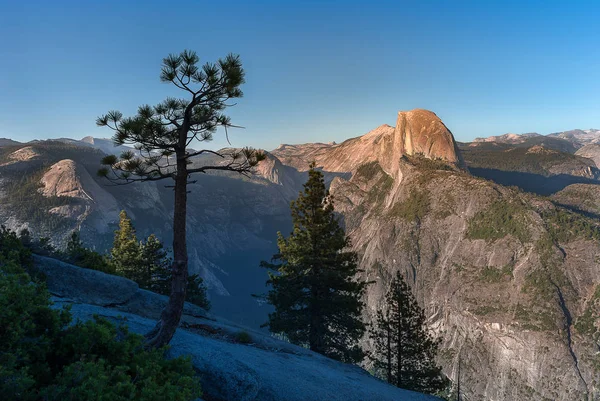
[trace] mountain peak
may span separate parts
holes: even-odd
[[[399,111],[394,133],[395,141],[399,146],[399,152],[403,155],[422,155],[427,158],[434,159],[440,159],[461,166],[465,166],[457,145],[451,132],[434,112],[422,109],[416,109],[409,111]]]
[[[302,171],[307,170],[310,162],[315,161],[318,166],[330,172],[350,172],[366,162],[378,161],[385,172],[395,177],[400,169],[400,160],[403,155],[420,155],[432,159],[440,159],[462,168],[465,167],[462,157],[452,134],[435,113],[421,109],[416,109],[409,111],[399,111],[396,127],[384,124],[361,136],[349,139],[337,145],[329,145],[320,143],[299,145],[281,145],[272,152],[284,164],[293,166]]]

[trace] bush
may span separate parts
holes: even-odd
[[[125,327],[116,327],[107,320],[97,318],[93,321],[72,323],[68,309],[56,310],[52,308],[49,295],[42,284],[34,282],[24,269],[30,265],[30,254],[13,233],[3,228],[0,232],[0,392],[3,400],[76,400],[80,401],[93,400],[190,400],[200,396],[200,388],[190,361],[184,358],[168,360],[164,358],[165,349],[147,350],[143,349],[143,337],[129,333]]]
[[[68,263],[81,267],[89,269],[101,271],[110,274],[116,274],[116,269],[109,259],[98,253],[85,247],[82,242],[77,232],[73,232],[66,248],[64,255],[62,255],[61,259]]]
[[[235,338],[237,342],[244,344],[248,344],[252,342],[252,338],[250,334],[245,331],[241,331],[241,332],[236,333]]]

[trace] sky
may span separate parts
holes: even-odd
[[[600,1],[368,1],[152,1],[0,1],[0,136],[22,141],[62,137],[79,139],[85,136],[111,137],[111,130],[96,127],[95,118],[113,108],[131,116],[140,104],[155,104],[180,92],[159,80],[162,57],[187,49],[196,50],[202,62],[214,61],[230,52],[240,54],[246,73],[243,98],[228,112],[235,124],[245,127],[229,133],[232,145],[272,149],[282,143],[295,143],[340,141],[363,134],[382,124],[395,125],[397,111],[418,108],[433,110],[461,142],[477,137],[526,132],[550,133],[572,129],[600,128]],[[208,147],[216,149],[227,145],[222,130]]]

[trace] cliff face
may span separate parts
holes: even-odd
[[[433,113],[418,110],[399,114],[397,128],[383,126],[363,136],[317,151],[317,164],[326,171],[350,171],[352,178],[338,177],[332,181],[331,191],[336,200],[336,209],[342,214],[354,248],[360,255],[365,280],[374,282],[367,291],[368,321],[384,306],[384,294],[395,272],[399,270],[407,277],[420,303],[426,310],[430,327],[442,338],[441,363],[446,374],[456,383],[459,379],[467,400],[560,400],[599,399],[600,393],[597,377],[600,373],[599,345],[600,323],[595,317],[600,313],[600,271],[595,267],[600,250],[600,231],[595,222],[557,207],[552,202],[474,177],[456,167],[463,164],[461,155],[451,134]],[[541,147],[523,148],[523,154],[553,158],[556,152]],[[560,174],[580,173],[569,170]]]
[[[600,164],[600,145],[596,143],[592,143],[584,146],[575,152],[576,155],[591,159],[595,164],[597,168]]]
[[[62,249],[73,230],[79,231],[84,244],[102,253],[111,246],[120,210],[125,210],[134,222],[140,241],[153,232],[170,249],[172,240],[173,193],[169,181],[140,183],[124,186],[113,186],[96,176],[103,154],[92,148],[59,141],[35,142],[29,146],[38,156],[20,162],[1,165],[12,160],[9,155],[16,150],[0,153],[0,223],[15,231],[27,228],[34,237],[50,237],[54,245]],[[287,232],[289,225],[289,201],[297,195],[307,175],[283,164],[271,155],[266,162],[254,176],[244,177],[237,175],[199,175],[193,178],[198,182],[189,186],[188,205],[188,245],[191,274],[201,274],[208,286],[214,310],[237,322],[257,327],[264,323],[269,309],[250,295],[263,292],[267,271],[259,266],[260,261],[268,259],[276,252],[276,231]],[[23,211],[21,199],[14,199],[8,192],[24,178],[30,183],[31,192],[26,197],[30,207]]]
[[[58,162],[51,166],[41,179],[41,182],[43,186],[40,191],[44,196],[49,197],[55,196],[59,197],[63,196],[68,197],[84,199],[90,199],[89,195],[86,194],[82,186],[80,179],[76,170],[76,165],[74,161],[69,159],[65,159]]]
[[[376,281],[367,291],[368,317],[384,306],[383,297],[395,271],[400,270],[406,276],[427,314],[430,327],[443,339],[440,361],[446,374],[457,382],[460,363],[461,387],[470,400],[564,400],[597,399],[600,395],[597,380],[599,370],[596,338],[600,324],[593,316],[597,316],[600,278],[596,263],[600,250],[597,234],[574,233],[572,227],[559,228],[558,211],[552,203],[452,170],[427,169],[421,160],[410,160],[401,164],[402,178],[400,184],[374,163],[357,171],[349,181],[338,180],[332,185],[337,207],[343,214],[356,251],[360,253],[366,280]]]
[[[408,112],[399,111],[396,126],[394,133],[396,145],[394,154],[409,155],[422,155],[427,158],[432,159],[440,159],[459,166],[464,167],[464,163],[461,156],[452,134],[440,119],[431,111],[420,109],[416,109]]]

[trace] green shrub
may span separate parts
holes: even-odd
[[[30,266],[32,262],[31,253],[29,249],[25,247],[19,238],[14,232],[7,229],[4,226],[0,226],[0,264],[5,270],[9,265],[14,265],[26,267]]]
[[[416,167],[422,172],[429,171],[427,172],[436,171],[457,171],[457,169],[449,164],[448,162],[440,158],[432,159],[425,156],[421,154],[411,155],[413,156],[403,155],[402,158],[406,160],[411,164]]]
[[[393,185],[394,181],[381,167],[377,161],[366,163],[358,167],[356,175],[369,181],[374,181],[366,197],[365,202],[375,210],[380,211],[382,207],[382,204]]]
[[[383,171],[377,161],[373,161],[361,165],[358,167],[356,173],[367,180],[371,180],[376,176]]]
[[[237,342],[244,344],[248,344],[252,342],[252,338],[250,334],[245,331],[241,331],[237,333],[236,332],[235,338]]]
[[[477,213],[469,220],[468,225],[467,238],[474,239],[484,239],[488,241],[494,241],[503,238],[507,235],[512,235],[524,243],[530,239],[529,230],[528,228],[529,220],[527,216],[527,209],[519,201],[497,200],[492,203],[489,207]]]
[[[73,232],[69,241],[67,244],[66,250],[60,258],[66,262],[70,263],[77,266],[89,269],[101,271],[110,274],[116,274],[116,269],[107,257],[85,247],[80,239],[78,232]]]
[[[23,267],[29,264],[29,252],[12,232],[2,229],[0,233],[0,392],[2,399],[31,401],[76,400],[166,400],[187,401],[200,396],[200,388],[189,359],[181,358],[168,360],[164,357],[165,349],[147,350],[143,349],[143,337],[129,333],[125,327],[116,327],[107,320],[97,318],[92,321],[72,323],[68,309],[56,310],[52,308],[49,295],[42,284],[33,282]]]
[[[56,361],[67,361],[53,384],[44,389],[43,394],[47,400],[60,400],[67,399],[89,401],[100,399],[111,400],[160,400],[165,399],[181,401],[191,400],[199,396],[199,385],[194,373],[190,360],[185,358],[165,359],[165,349],[153,350],[143,350],[143,337],[129,333],[125,327],[116,327],[105,319],[96,318],[95,321],[79,322],[63,331],[52,356]]]
[[[592,337],[597,341],[600,337],[598,332],[599,330],[596,326],[597,317],[600,311],[600,285],[597,285],[594,293],[588,302],[584,311],[576,320],[575,327],[578,332],[584,335]]]

